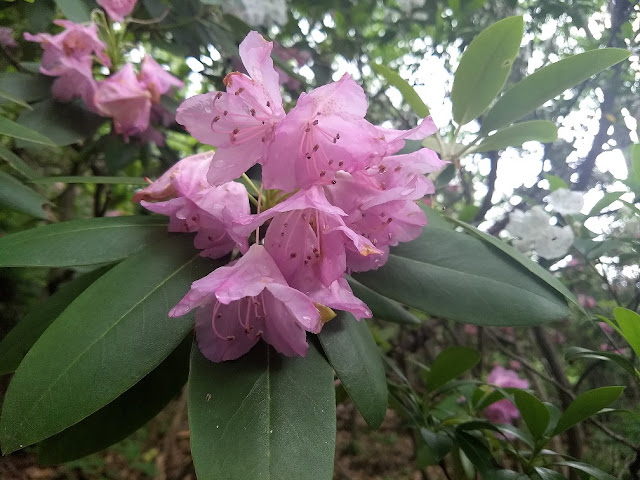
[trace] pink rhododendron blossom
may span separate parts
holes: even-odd
[[[604,332],[609,335],[612,335],[614,332],[614,330],[612,326],[605,322],[598,322],[598,324],[603,331]]]
[[[208,176],[211,184],[218,185],[235,179],[256,163],[264,163],[267,157],[269,147],[273,139],[275,126],[285,116],[277,76],[270,55],[273,43],[265,41],[257,32],[251,32],[240,45],[240,55],[250,76],[237,72],[229,74],[225,79],[226,92],[213,92],[189,98],[178,108],[176,119],[199,141],[217,147],[217,153]]]
[[[577,298],[579,303],[583,308],[587,308],[591,309],[595,308],[596,304],[596,300],[592,297],[584,294],[578,294]]]
[[[13,36],[13,29],[9,27],[0,27],[0,45],[6,48],[17,48],[18,45]]]
[[[126,16],[128,16],[133,10],[138,0],[97,0],[97,2],[101,7],[105,9],[110,18],[118,22],[122,22]]]
[[[509,370],[499,365],[493,368],[487,379],[488,384],[504,388],[516,388],[525,389],[529,388],[529,384],[528,380],[520,378],[517,372]],[[484,412],[487,419],[493,423],[512,423],[519,418],[520,414],[516,406],[512,404],[510,400],[503,399],[492,404],[485,408]]]
[[[148,128],[151,108],[151,94],[138,79],[132,65],[127,63],[116,74],[112,75],[100,83],[94,97],[96,106],[100,114],[113,118],[114,125],[116,133],[122,134],[125,138],[143,132]]]
[[[344,274],[378,268],[386,262],[392,247],[420,236],[428,220],[418,203],[436,190],[427,174],[440,170],[445,165],[432,150],[424,148],[409,154],[398,154],[408,140],[421,140],[437,130],[429,117],[415,128],[403,131],[377,127],[364,120],[368,104],[363,89],[349,76],[300,96],[296,105],[285,116],[276,72],[270,57],[272,45],[252,31],[240,45],[240,56],[249,75],[236,72],[225,77],[226,91],[196,96],[185,101],[178,109],[177,118],[197,140],[215,146],[217,151],[185,158],[133,198],[148,209],[169,216],[169,230],[177,232],[198,232],[193,244],[206,256],[217,257],[232,252],[236,260],[195,283],[180,303],[170,313],[178,317],[197,306],[196,331],[199,347],[211,361],[234,360],[249,350],[261,337],[285,355],[303,355],[307,352],[306,332],[318,333],[331,316],[326,308],[350,312],[357,320],[373,316],[369,307],[352,293]],[[120,118],[120,131],[144,133],[139,106],[153,105],[156,98],[178,83],[151,59],[146,59],[138,78],[131,67],[104,82],[96,95],[97,104],[115,119]],[[248,191],[234,180],[257,163],[261,165],[262,187],[251,185],[256,214],[250,212]]]
[[[465,334],[474,336],[478,334],[478,328],[476,325],[466,324],[464,326],[464,330]]]
[[[148,210],[170,217],[169,232],[198,232],[194,240],[194,245],[201,250],[201,256],[218,258],[230,252],[236,245],[236,241],[229,231],[233,220],[250,214],[247,192],[243,185],[233,182],[214,187],[206,182],[206,174],[214,155],[212,151],[182,159],[154,183],[134,196],[134,201],[139,201]],[[247,249],[246,238],[239,240],[239,247]]]
[[[227,266],[219,268],[207,276],[193,283],[190,291],[168,314],[173,317],[178,317],[197,307],[196,320],[196,338],[200,349],[205,356],[215,362],[238,358],[248,351],[262,338],[280,352],[289,356],[300,355],[305,356],[307,351],[306,332],[318,333],[322,326],[320,314],[309,297],[288,285],[275,262],[263,246],[253,245],[243,257]]]

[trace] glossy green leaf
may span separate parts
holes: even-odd
[[[10,384],[4,401],[0,429],[0,443],[5,454],[52,436],[78,423],[111,402],[138,382],[165,359],[193,327],[193,317],[167,318],[168,311],[185,295],[193,281],[206,275],[214,264],[198,256],[189,235],[173,236],[148,248],[117,265],[86,289],[54,322],[35,343],[18,368]]]
[[[631,310],[620,307],[614,308],[614,317],[621,331],[622,335],[632,348],[638,357],[640,354],[640,315]]]
[[[57,5],[60,9],[66,18],[76,23],[90,22],[91,18],[91,10],[83,0],[55,0]]]
[[[40,266],[55,267],[89,265],[114,262],[123,259],[149,245],[157,242],[166,237],[167,222],[163,217],[143,216],[128,216],[124,217],[110,217],[76,220],[47,225],[0,237],[0,267]]]
[[[0,89],[0,101],[5,100],[11,103],[14,103],[21,106],[25,108],[31,109],[31,106],[27,103],[16,97],[13,94]]]
[[[37,192],[26,186],[12,176],[0,170],[0,207],[4,207],[19,211],[41,219],[46,219],[47,215],[42,206],[50,202]]]
[[[513,393],[516,406],[520,412],[524,421],[534,438],[538,439],[544,435],[550,420],[550,413],[545,404],[531,394],[523,390],[520,390]]]
[[[570,461],[565,461],[561,462],[558,462],[553,465],[566,466],[573,469],[586,473],[597,480],[617,480],[617,478],[598,469],[590,465],[585,464],[580,462]]]
[[[588,418],[596,414],[602,409],[610,405],[619,398],[625,388],[621,386],[608,386],[599,388],[585,392],[575,399],[561,416],[553,432],[554,436],[559,434],[565,431]]]
[[[541,467],[534,467],[535,471],[539,476],[541,480],[568,480],[563,475],[550,469],[545,468]]]
[[[549,174],[544,174],[544,178],[549,182],[550,190],[552,192],[562,188],[569,189],[569,185],[562,178],[555,175]]]
[[[134,185],[147,186],[150,184],[144,178],[134,177],[121,177],[99,176],[53,176],[51,177],[43,177],[33,178],[31,182],[38,184],[62,183],[97,184],[117,184]]]
[[[463,228],[481,240],[495,247],[515,261],[562,296],[577,309],[581,312],[586,315],[586,313],[574,295],[565,287],[563,283],[547,270],[518,251],[499,239],[480,230],[464,222],[448,217],[449,221]]]
[[[483,476],[488,472],[495,470],[497,466],[497,464],[486,444],[479,438],[464,431],[456,431],[455,437],[460,448],[464,453],[472,464]]]
[[[94,134],[98,127],[107,120],[87,110],[76,103],[60,103],[51,99],[47,99],[32,105],[34,110],[29,111],[25,110],[19,114],[18,123],[41,133],[50,139],[49,144],[64,146],[84,140]]]
[[[453,446],[453,441],[450,436],[444,433],[436,433],[424,428],[420,428],[420,435],[422,444],[417,453],[417,460],[421,469],[431,465],[437,465],[449,452]]]
[[[0,89],[4,91],[26,103],[32,102],[46,98],[51,95],[51,87],[53,79],[49,77],[39,74],[33,74],[21,72],[5,72],[0,77]]]
[[[380,75],[392,86],[399,90],[404,100],[413,110],[419,117],[423,118],[429,116],[429,109],[411,85],[397,73],[388,67],[378,63],[371,63],[370,65],[373,70]]]
[[[465,347],[450,347],[441,352],[432,363],[429,371],[426,376],[426,385],[427,391],[431,392],[469,370],[478,363],[480,359],[480,355],[476,350]]]
[[[350,313],[341,312],[333,319],[325,324],[318,337],[329,362],[333,368],[348,394],[369,426],[375,429],[379,428],[386,415],[388,399],[386,376],[380,353],[365,321],[357,321]]]
[[[570,56],[540,69],[523,79],[503,94],[488,112],[482,123],[482,132],[488,132],[501,128],[514,122],[560,94],[566,90],[579,84],[594,75],[624,60],[630,55],[630,51],[614,48],[605,48],[590,51]]]
[[[412,314],[401,304],[379,294],[361,284],[354,279],[349,277],[348,280],[354,294],[359,298],[364,301],[371,310],[375,318],[381,319],[396,323],[405,324],[420,324],[422,321]]]
[[[616,201],[622,196],[624,192],[607,192],[593,207],[589,212],[588,216],[596,215]]]
[[[68,306],[78,296],[96,280],[107,271],[108,267],[94,270],[73,280],[63,287],[49,298],[39,303],[0,341],[0,375],[15,372],[23,358],[41,335]]]
[[[189,381],[189,417],[192,455],[197,476],[201,479],[251,480],[328,480],[332,478],[336,430],[334,377],[332,369],[312,341],[306,357],[284,357],[262,342],[238,360],[216,363],[209,362],[194,344]]]
[[[159,365],[140,381],[112,402],[80,422],[56,435],[45,440],[37,445],[38,461],[42,464],[57,464],[77,459],[104,449],[128,437],[154,417],[174,398],[179,394],[187,380],[189,368],[189,358],[192,342],[192,335],[187,335],[178,347]]]
[[[614,362],[630,374],[634,376],[638,374],[633,363],[627,358],[619,354],[613,352],[595,351],[586,349],[579,347],[569,347],[566,352],[566,356],[567,360],[572,360],[580,358],[584,358],[596,360],[601,360]]]
[[[17,155],[13,152],[4,146],[0,145],[0,158],[4,159],[13,169],[20,173],[24,176],[31,179],[37,176],[37,173]]]
[[[8,119],[4,117],[0,116],[0,135],[5,135],[10,137],[48,146],[56,146],[56,144],[50,139],[37,131]]]
[[[627,180],[631,180],[640,185],[640,144],[634,144],[631,148],[631,168],[628,174]]]
[[[512,64],[519,50],[524,30],[524,24],[522,16],[515,16],[506,18],[495,23],[483,31],[472,41],[463,54],[455,74],[451,95],[453,106],[453,119],[459,125],[463,125],[478,117],[486,110],[503,87],[511,70]]]
[[[406,305],[439,317],[470,323],[485,325],[528,325],[544,323],[569,317],[570,311],[564,298],[541,274],[533,273],[534,267],[526,267],[499,249],[473,236],[443,227],[431,220],[418,239],[392,248],[387,263],[377,270],[353,275],[356,280],[374,291]]]
[[[492,135],[486,138],[477,146],[472,148],[471,152],[479,153],[500,150],[504,149],[510,146],[514,147],[519,146],[528,141],[536,141],[544,143],[548,143],[557,140],[557,126],[552,122],[544,120],[534,120],[515,124],[499,130]]]

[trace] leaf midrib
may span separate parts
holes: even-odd
[[[192,258],[175,270],[160,283],[145,295],[128,310],[118,318],[119,319],[115,322],[96,339],[92,342],[58,375],[54,381],[50,383],[47,389],[43,391],[42,395],[36,400],[22,417],[23,422],[27,420],[29,416],[44,397],[53,387],[86,353],[90,349],[100,341],[128,315],[150,296],[167,283],[172,278],[198,258],[199,255],[194,255]]]

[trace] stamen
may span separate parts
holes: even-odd
[[[402,167],[399,165],[396,167],[395,167],[394,171],[397,172],[399,172],[400,171]]]
[[[324,177],[326,174],[326,170],[325,172],[324,170],[320,172],[320,177]]]
[[[238,89],[234,94],[237,96],[241,94],[244,90],[244,88],[242,87]]]
[[[317,119],[312,122],[314,126],[317,125],[318,125],[319,121]],[[316,114],[318,115],[321,113]]]
[[[379,165],[378,172],[382,174],[386,172],[387,169],[386,166],[382,165],[380,167]]]
[[[338,164],[339,167],[342,167],[344,165],[344,161],[340,161]]]

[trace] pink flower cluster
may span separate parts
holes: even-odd
[[[344,273],[376,269],[386,262],[390,247],[418,237],[427,221],[416,201],[435,190],[424,174],[440,169],[444,164],[432,150],[424,149],[398,156],[405,139],[421,139],[436,131],[430,117],[408,132],[375,127],[364,119],[368,105],[363,89],[349,76],[300,96],[295,107],[285,114],[276,71],[270,56],[273,45],[252,31],[240,45],[240,56],[249,75],[234,72],[225,77],[226,91],[199,95],[185,101],[178,109],[177,118],[197,140],[216,147],[216,151],[186,158],[133,198],[152,211],[170,216],[169,231],[196,232],[195,245],[204,256],[219,257],[237,249],[244,256],[193,283],[191,290],[169,314],[176,318],[197,307],[196,330],[198,344],[204,355],[214,362],[239,358],[262,338],[285,355],[305,355],[307,351],[306,332],[318,333],[334,308],[350,312],[358,319],[372,317],[369,308],[351,292]],[[256,192],[257,213],[251,214],[248,193],[242,184],[234,181],[256,163],[262,166],[262,185]],[[250,248],[248,240],[255,230],[257,237]]]
[[[497,364],[489,374],[487,379],[487,383],[493,385],[504,388],[514,388],[525,389],[529,388],[529,384],[528,380],[520,378],[516,371],[507,369]],[[507,399],[503,399],[486,407],[484,411],[485,415],[489,421],[496,424],[507,423],[512,423],[520,417],[518,409]]]
[[[160,104],[160,97],[168,92],[173,87],[181,88],[184,84],[165,70],[149,55],[145,56],[139,74],[136,73],[132,64],[127,63],[117,72],[110,75],[103,80],[97,80],[93,74],[94,57],[105,67],[111,67],[111,60],[106,52],[106,46],[99,37],[97,24],[93,23],[86,25],[79,24],[66,20],[56,20],[55,24],[64,28],[64,32],[54,35],[44,33],[34,34],[24,33],[25,40],[41,43],[43,50],[42,64],[40,70],[45,75],[57,77],[53,85],[53,97],[66,103],[78,97],[83,99],[88,108],[94,112],[113,119],[115,133],[121,134],[127,139],[135,135],[144,140],[151,140],[161,145],[164,139],[149,123],[168,125],[173,119],[168,120],[166,111]],[[97,3],[103,6],[114,20],[121,21],[129,14],[135,5],[136,0],[102,0]]]

